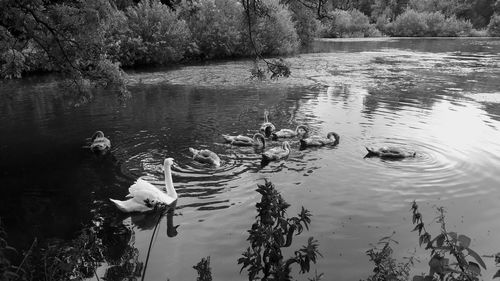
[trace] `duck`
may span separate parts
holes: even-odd
[[[198,162],[205,164],[208,164],[216,167],[220,167],[221,163],[219,156],[215,153],[207,149],[204,149],[198,150],[190,147],[189,150],[193,155],[193,159]]]
[[[226,142],[236,146],[254,146],[260,148],[264,148],[266,144],[265,139],[263,135],[259,133],[255,133],[252,138],[245,136],[241,135],[233,136],[223,134],[222,136]]]
[[[288,141],[284,141],[281,147],[278,147],[272,148],[262,153],[262,160],[266,162],[279,160],[288,157],[291,151],[291,149],[290,145]]]
[[[270,121],[269,123],[268,115],[269,117],[269,113],[266,109],[264,112],[264,122],[261,126],[259,131],[267,137],[270,137],[272,133],[276,130],[275,126]]]
[[[171,171],[171,167],[173,164],[174,158],[166,158],[164,161],[165,191],[161,190],[150,183],[140,178],[129,188],[129,194],[125,197],[130,198],[125,201],[110,199],[120,211],[128,213],[133,212],[146,212],[151,211],[159,207],[168,207],[173,205],[176,203],[178,196],[172,181]]]
[[[105,137],[103,132],[101,131],[96,131],[93,135],[91,139],[91,143],[90,147],[91,151],[99,152],[103,152],[108,150],[111,146],[111,143],[109,139]]]
[[[389,147],[385,146],[377,149],[366,147],[365,147],[368,152],[368,154],[364,157],[376,157],[387,158],[398,159],[410,157],[414,157],[416,156],[416,152],[409,152],[397,147]]]
[[[294,131],[290,129],[282,129],[271,134],[271,139],[276,141],[279,138],[291,138],[299,136],[299,137],[303,137],[307,135],[308,131],[309,131],[307,126],[303,125],[298,125]]]
[[[340,137],[337,133],[333,132],[329,132],[326,137],[317,136],[313,136],[306,138],[304,138],[300,140],[301,148],[310,147],[321,146],[330,145],[334,146],[339,144],[340,138]]]

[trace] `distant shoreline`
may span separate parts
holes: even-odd
[[[368,37],[346,38],[323,38],[319,37],[314,39],[315,41],[334,42],[355,42],[372,41],[376,42],[379,41],[402,40],[412,40],[416,39],[435,40],[448,40],[452,39],[455,40],[459,40],[468,39],[466,40],[475,39],[479,39],[483,40],[488,39],[495,39],[499,40],[500,37],[491,37],[487,36],[475,37],[471,36],[463,37],[456,36],[458,37],[395,37],[385,36],[383,37]]]

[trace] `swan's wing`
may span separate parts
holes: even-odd
[[[157,201],[162,199],[164,194],[165,193],[150,183],[140,178],[129,188],[129,192],[130,194],[126,197],[131,197],[138,202],[143,202],[146,200],[153,201]]]
[[[234,141],[247,142],[253,142],[253,139],[247,136],[239,135],[234,137]]]
[[[148,207],[143,203],[138,202],[132,198],[128,200],[124,201],[111,199],[109,200],[114,203],[117,207],[119,209],[124,212],[143,212],[151,210],[152,209]]]

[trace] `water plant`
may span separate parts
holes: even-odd
[[[413,265],[415,260],[414,256],[406,257],[407,261],[405,262],[398,262],[392,257],[393,251],[391,244],[397,244],[398,242],[393,239],[392,235],[381,238],[376,245],[373,245],[366,253],[374,264],[373,275],[369,276],[365,281],[384,281],[388,280],[393,281],[401,281],[408,280],[411,268]]]
[[[413,230],[418,232],[419,242],[420,246],[425,245],[425,249],[430,251],[431,258],[429,262],[429,274],[424,276],[414,276],[413,281],[442,280],[479,280],[478,276],[481,276],[481,267],[486,270],[486,265],[478,253],[469,248],[472,239],[465,235],[448,231],[446,227],[445,216],[445,211],[443,207],[437,207],[438,215],[435,221],[440,224],[440,233],[433,238],[430,233],[426,230],[422,215],[418,210],[418,204],[414,201],[411,206],[412,220],[415,226]]]
[[[238,264],[242,265],[241,271],[247,268],[249,280],[293,280],[290,274],[293,264],[297,264],[301,273],[309,272],[311,262],[316,263],[317,256],[321,255],[318,250],[318,241],[311,237],[308,240],[307,244],[298,250],[294,251],[294,256],[287,258],[283,257],[282,249],[292,245],[292,236],[301,234],[304,230],[309,228],[311,213],[306,209],[302,207],[301,212],[295,217],[286,217],[286,211],[290,206],[282,197],[271,182],[267,181],[263,184],[259,184],[256,191],[262,195],[260,202],[256,203],[257,214],[255,223],[253,223],[250,230],[248,240],[250,245],[238,260]],[[322,276],[317,274],[312,280],[318,280]]]
[[[210,265],[210,256],[209,256],[205,258],[202,258],[198,264],[192,267],[196,270],[197,270],[198,276],[196,280],[199,281],[212,281],[212,277]]]

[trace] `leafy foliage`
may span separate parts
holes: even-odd
[[[27,71],[49,70],[61,72],[71,83],[84,100],[91,98],[90,87],[103,85],[116,87],[122,95],[126,95],[123,73],[116,64],[109,61],[104,52],[104,32],[112,7],[107,0],[75,1],[7,0],[0,2],[0,46],[1,59],[0,76],[6,78],[17,78]]]
[[[372,275],[365,280],[370,281],[401,281],[408,280],[411,268],[414,263],[414,258],[412,257],[407,258],[408,260],[404,263],[399,263],[392,257],[393,251],[390,243],[397,243],[397,241],[393,240],[391,236],[380,238],[379,242],[366,252],[370,259],[375,265]]]
[[[127,9],[126,14],[128,26],[128,30],[123,37],[123,47],[126,51],[121,53],[127,58],[119,60],[125,65],[165,65],[169,63],[178,61],[181,59],[190,37],[190,32],[184,20],[179,20],[177,12],[173,11],[167,6],[163,4],[158,0],[143,0],[135,6],[132,6]]]
[[[259,185],[257,190],[262,196],[261,201],[256,206],[258,213],[256,220],[249,231],[249,235],[248,240],[251,244],[238,260],[238,264],[242,264],[241,270],[247,268],[249,280],[292,280],[290,273],[292,264],[298,264],[301,273],[309,272],[310,268],[310,263],[316,263],[317,256],[320,255],[317,241],[310,237],[307,244],[294,252],[294,256],[285,259],[282,252],[282,248],[291,247],[293,235],[298,235],[302,233],[304,229],[308,230],[311,215],[308,210],[302,208],[301,212],[295,217],[287,218],[286,211],[290,205],[284,200],[271,182],[266,181],[264,185]],[[315,281],[321,277],[316,274]]]
[[[425,249],[430,251],[431,258],[429,262],[429,274],[426,276],[415,276],[413,280],[417,281],[424,280],[478,280],[478,276],[481,275],[481,267],[486,270],[486,266],[479,254],[469,248],[471,240],[468,236],[447,231],[445,220],[445,213],[444,208],[440,207],[438,209],[439,214],[435,221],[441,225],[441,233],[433,238],[427,231],[425,227],[422,215],[418,210],[417,202],[413,202],[411,209],[413,216],[412,221],[415,226],[413,230],[418,232],[419,240],[419,245],[425,245]],[[453,259],[453,263],[450,263],[450,259]]]
[[[472,24],[466,21],[460,20],[453,16],[449,17],[445,17],[441,12],[419,12],[409,9],[395,19],[396,20],[383,27],[385,33],[395,36],[466,36],[471,34],[472,28]]]
[[[494,14],[491,18],[487,29],[490,36],[495,36],[500,37],[500,14]]]
[[[192,51],[190,55],[200,55],[204,58],[221,58],[234,56],[243,54],[242,35],[244,31],[243,14],[243,8],[238,2],[229,0],[219,0],[215,1],[193,1],[184,3],[182,10],[182,17],[186,19],[193,38],[193,46],[197,49]]]
[[[324,20],[323,24],[324,26],[322,33],[324,37],[342,38],[343,37],[370,37],[381,36],[380,32],[376,30],[375,26],[369,22],[369,18],[358,10],[354,9],[347,11],[337,9],[331,12],[329,19]]]
[[[208,258],[202,258],[200,262],[196,265],[192,267],[197,271],[198,274],[197,281],[212,281],[212,278],[210,266],[210,257],[206,257]]]

